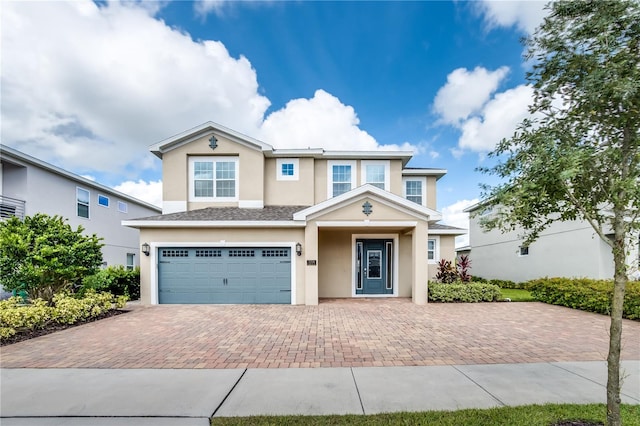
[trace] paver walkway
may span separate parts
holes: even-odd
[[[0,367],[7,368],[262,368],[404,366],[519,363],[604,360],[607,356],[609,317],[540,303],[431,304],[418,306],[405,299],[325,300],[318,306],[262,305],[184,305],[137,307],[129,313],[0,348]],[[640,360],[640,322],[624,320],[622,359]]]

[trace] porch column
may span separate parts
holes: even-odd
[[[428,226],[426,222],[418,222],[413,230],[412,239],[412,263],[413,267],[412,274],[412,302],[418,305],[423,305],[427,303],[428,262],[427,257]]]
[[[318,228],[316,222],[308,222],[305,228],[305,245],[303,248],[303,255],[305,263],[305,305],[318,305],[318,268],[321,266],[318,262]],[[316,265],[309,265],[309,260],[314,260]]]

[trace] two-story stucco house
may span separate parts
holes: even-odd
[[[4,145],[0,145],[0,220],[12,216],[22,217],[40,213],[63,216],[74,229],[81,225],[87,235],[96,234],[103,239],[102,253],[105,265],[124,265],[131,268],[139,265],[140,251],[138,230],[122,226],[121,221],[161,213],[160,208],[119,192],[113,189],[50,164]]]
[[[414,169],[405,167],[413,153],[392,151],[326,151],[322,149],[279,149],[214,123],[209,122],[150,146],[151,151],[163,162],[163,214],[142,219],[123,221],[124,225],[140,229],[140,242],[149,256],[141,259],[142,303],[285,303],[314,305],[321,298],[382,297],[411,297],[416,304],[425,304],[428,278],[434,275],[439,257],[454,259],[454,237],[466,231],[436,223],[442,216],[436,209],[436,183],[447,171],[440,169]]]
[[[614,275],[613,255],[611,249],[595,232],[589,223],[579,220],[553,222],[531,245],[526,245],[523,240],[524,233],[520,228],[504,233],[497,229],[486,231],[479,225],[482,218],[494,213],[497,208],[488,209],[481,202],[464,210],[470,214],[470,226],[469,230],[470,246],[463,250],[468,253],[472,262],[471,274],[488,279],[502,279],[522,282],[537,278],[554,277],[604,279],[612,279]],[[628,272],[632,277],[637,274],[639,249],[638,244],[638,235],[635,235],[627,258]]]

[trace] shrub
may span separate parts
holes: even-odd
[[[517,283],[513,281],[509,280],[493,279],[489,279],[488,282],[495,285],[499,286],[500,288],[507,289],[526,289],[526,283]]]
[[[83,284],[78,293],[82,295],[91,288],[97,292],[105,291],[115,295],[121,295],[128,296],[132,301],[140,298],[140,271],[138,267],[128,270],[121,265],[111,266],[104,269],[99,270],[96,274],[88,276],[83,279]]]
[[[84,297],[80,299],[64,293],[54,295],[52,303],[48,303],[42,299],[35,299],[29,304],[25,304],[20,297],[13,297],[4,301],[0,301],[0,338],[5,339],[19,333],[40,329],[52,324],[71,324],[97,317],[115,308],[122,308],[126,302],[126,296],[115,297],[108,293],[97,293],[92,290],[88,290]]]
[[[0,283],[6,291],[26,291],[31,298],[42,298],[50,302],[55,293],[71,289],[74,284],[79,282],[84,275],[94,273],[102,263],[101,242],[96,235],[88,236],[83,234],[83,229],[80,225],[75,231],[61,216],[49,216],[45,214],[37,214],[31,217],[27,216],[23,220],[13,217],[5,221],[0,221]]]
[[[484,283],[488,282],[488,280],[478,276],[472,276],[471,278],[471,282],[480,282]]]
[[[471,261],[467,255],[463,255],[459,257],[456,267],[459,279],[463,282],[470,282],[472,277],[469,273],[471,266]]]
[[[447,284],[431,282],[428,287],[428,300],[436,302],[490,302],[499,300],[501,295],[499,287],[491,284],[483,283],[453,283]]]
[[[526,285],[536,299],[543,302],[602,314],[609,315],[613,291],[613,280],[576,279],[560,278],[544,278],[530,281]],[[623,308],[623,318],[640,320],[640,282],[627,282]]]
[[[458,277],[458,273],[456,269],[453,265],[451,261],[445,259],[441,259],[438,263],[438,270],[435,278],[438,282],[443,283],[452,283],[456,281]]]

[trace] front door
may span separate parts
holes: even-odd
[[[369,295],[376,295],[393,294],[393,272],[392,268],[393,258],[393,240],[377,239],[356,239],[356,294]]]

